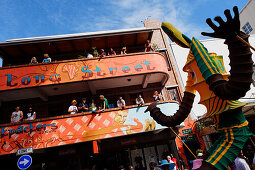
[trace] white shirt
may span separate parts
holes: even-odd
[[[69,111],[71,111],[70,114],[73,114],[77,113],[78,108],[76,107],[78,106],[75,106],[71,105],[68,110]]]
[[[246,160],[239,157],[237,157],[234,161],[237,169],[240,170],[250,170],[250,168],[246,161],[244,161]]]
[[[37,112],[33,112],[33,115],[30,111],[30,113],[27,113],[27,120],[34,120],[34,117],[36,113]]]
[[[88,54],[87,57],[88,58],[93,58],[93,55],[92,54]]]
[[[140,105],[138,104],[144,104],[144,102],[143,98],[138,99],[140,98],[136,98],[136,104]]]
[[[176,166],[173,166],[175,167],[171,170],[177,170]],[[174,163],[175,164],[171,159],[169,163]]]
[[[125,102],[122,98],[121,102],[120,100],[117,101],[117,105],[118,107],[122,107],[125,106]]]

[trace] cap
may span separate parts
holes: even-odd
[[[78,103],[76,102],[78,101],[74,100],[70,103],[74,104],[72,103]]]

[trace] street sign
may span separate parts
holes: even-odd
[[[33,153],[33,147],[28,147],[30,148],[22,148],[17,150],[16,155],[16,156],[23,155],[31,153]]]
[[[18,160],[17,165],[19,169],[24,170],[30,167],[32,163],[32,157],[28,155],[25,155],[21,156]]]

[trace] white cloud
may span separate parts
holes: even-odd
[[[143,26],[141,22],[143,20],[148,16],[152,16],[149,18],[170,22],[178,29],[182,32],[190,36],[196,36],[200,37],[200,33],[202,29],[200,26],[190,23],[190,17],[192,17],[193,11],[191,3],[188,1],[180,2],[176,0],[167,1],[161,0],[154,0],[150,1],[142,0],[129,0],[131,1],[123,0],[112,0],[111,3],[116,6],[113,7],[115,12],[122,22],[123,27],[128,28],[135,27],[139,27]],[[196,2],[199,3],[201,2]]]
[[[144,27],[142,22],[148,15],[152,19],[158,19],[158,20],[170,22],[178,29],[183,33],[191,37],[194,36],[200,38],[200,32],[205,29],[198,25],[191,23],[190,18],[194,15],[194,9],[197,4],[204,3],[204,0],[196,0],[191,2],[187,0],[182,1],[174,0],[149,0],[151,1],[143,0],[110,0],[106,1],[100,2],[99,6],[94,5],[89,6],[88,8],[84,5],[72,12],[70,16],[66,14],[66,10],[69,10],[66,6],[60,5],[55,9],[48,8],[47,4],[42,4],[42,8],[45,10],[48,15],[48,17],[53,24],[65,27],[76,32],[92,32],[97,31],[119,29],[127,28]],[[70,6],[70,10],[73,8]]]

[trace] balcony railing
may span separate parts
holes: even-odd
[[[122,76],[126,76],[130,75],[150,73],[157,72],[167,73],[167,67],[166,62],[164,56],[159,53],[134,53],[125,55],[109,56],[102,58],[80,59],[60,61],[43,64],[33,64],[14,66],[4,67],[0,69],[0,91],[5,90],[40,86],[47,85],[52,85],[64,83],[77,82],[86,80],[90,80]]]
[[[15,153],[17,149],[29,147],[33,147],[34,149],[38,149],[69,144],[114,137],[162,129],[164,127],[156,123],[152,118],[149,113],[143,113],[147,107],[145,104],[143,107],[130,106],[124,109],[110,109],[100,113],[79,113],[72,115],[67,115],[34,120],[27,122],[12,124],[1,124],[1,141],[0,155]],[[162,102],[157,105],[165,115],[173,115],[178,108],[178,103],[174,102]]]

